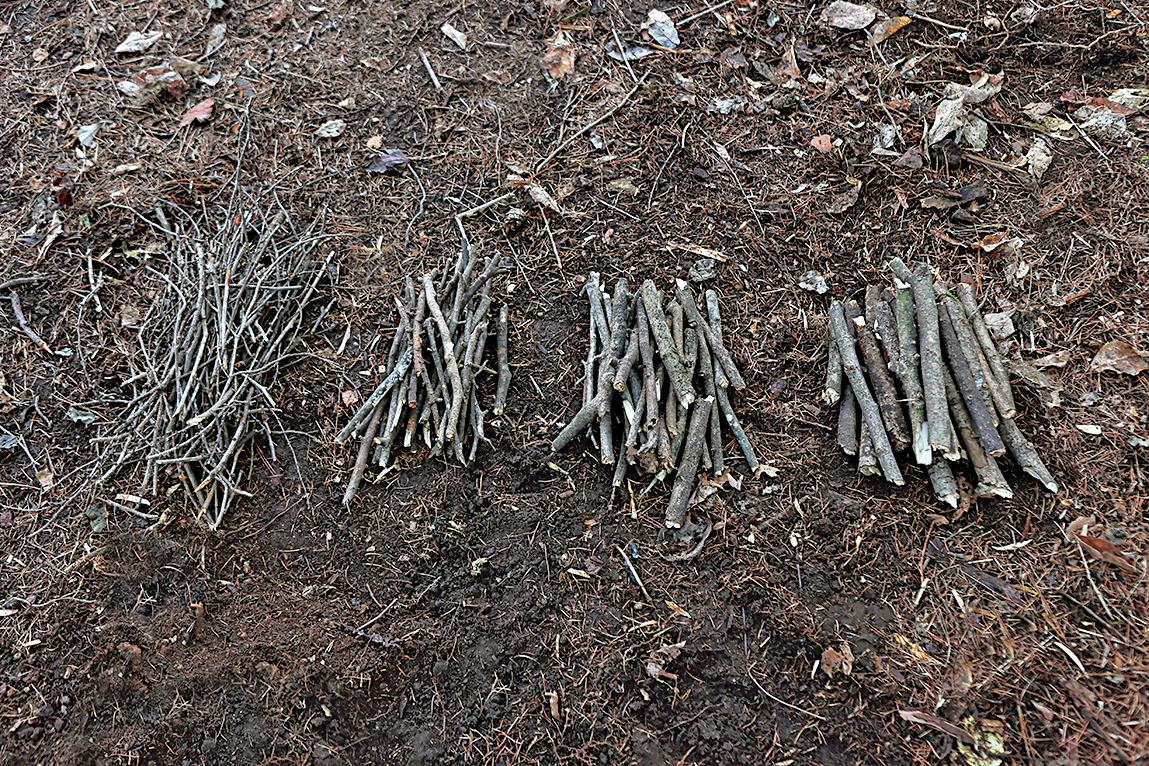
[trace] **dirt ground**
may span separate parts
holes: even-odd
[[[1149,438],[1149,376],[1092,371],[1089,360],[1109,340],[1149,353],[1145,307],[1149,236],[1149,119],[1141,108],[1118,108],[1123,132],[1074,133],[1082,108],[1149,81],[1149,7],[1121,2],[919,2],[882,11],[914,20],[879,44],[823,19],[827,4],[659,4],[681,34],[680,47],[621,63],[605,49],[638,43],[652,5],[511,3],[77,2],[0,2],[0,244],[0,282],[34,276],[0,295],[0,423],[18,446],[0,452],[0,762],[7,764],[716,764],[1149,763],[1146,477],[1140,464]],[[164,204],[219,219],[246,124],[253,140],[239,178],[246,189],[271,190],[294,221],[328,232],[337,265],[301,360],[273,389],[285,427],[276,462],[262,436],[249,447],[258,470],[216,534],[197,527],[180,485],[149,499],[162,523],[113,508],[97,533],[88,510],[117,493],[138,491],[130,466],[97,488],[91,427],[66,416],[80,404],[109,425],[135,339],[131,320],[152,300],[141,272],[165,261],[147,217]],[[1019,386],[1020,423],[1063,487],[1054,497],[1010,465],[1013,501],[978,501],[958,515],[936,501],[921,470],[909,466],[903,489],[860,476],[834,443],[835,414],[821,402],[828,302],[889,281],[885,264],[894,255],[972,281],[988,310],[1016,309],[1013,353],[1029,361],[1064,351],[1060,366],[1045,367],[1059,399]],[[769,472],[722,493],[703,555],[683,564],[656,555],[666,489],[611,499],[610,475],[584,441],[552,457],[546,444],[577,406],[589,311],[581,293],[588,271],[667,284],[693,266],[699,246],[723,253],[716,280],[730,344],[749,384],[734,402]],[[459,244],[453,215],[515,190],[518,198],[466,220],[477,247],[513,256],[517,268],[497,287],[511,306],[514,377],[506,415],[488,430],[492,441],[467,467],[413,452],[346,507],[340,501],[355,451],[332,442],[351,412],[346,394],[371,390],[405,276],[453,263]],[[1000,91],[976,107],[989,130],[985,150],[917,155],[947,84],[977,82],[980,72],[1002,75]],[[179,56],[200,67],[140,106],[116,84]],[[1095,558],[1068,533],[1084,528],[1127,553],[1132,570]],[[507,175],[527,177],[560,201],[561,214],[539,205]],[[411,165],[379,174],[365,170],[386,149],[403,149]],[[1043,139],[1053,161],[1039,182],[1022,159]],[[132,31],[164,33],[142,52],[114,53]],[[17,324],[8,293],[18,294],[27,323],[55,353],[44,352]],[[980,199],[947,207],[948,191],[981,183]],[[181,116],[210,96],[210,118],[180,126]],[[810,269],[827,279],[826,295],[798,287]],[[465,51],[440,30],[445,23],[467,36]],[[889,144],[873,152],[881,124],[893,126]],[[649,599],[623,566],[632,557]]]

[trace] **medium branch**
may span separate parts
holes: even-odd
[[[709,412],[715,400],[708,397],[697,401],[691,409],[691,414],[683,456],[679,464],[665,516],[665,527],[670,528],[680,528],[684,522],[690,497],[694,488],[695,480],[702,454],[705,447],[706,435],[709,425]]]
[[[730,384],[737,389],[745,388],[745,383],[730,354],[721,341],[708,324],[700,315],[696,302],[687,282],[681,279],[676,279],[678,300],[685,310],[687,319],[703,334],[715,357],[719,360],[728,379]]]
[[[496,350],[498,369],[498,379],[492,413],[496,418],[503,414],[512,374],[508,359],[508,321],[509,309],[507,304],[503,304],[498,321],[498,329],[496,339]]]
[[[683,362],[676,349],[667,325],[667,320],[654,284],[652,280],[646,280],[641,287],[642,298],[652,333],[673,386],[681,404],[688,407],[695,401],[697,395],[684,368]]]
[[[963,353],[947,307],[943,305],[939,309],[941,333],[954,378],[983,447],[990,456],[1004,455],[1005,447],[995,427],[980,390],[976,386],[969,364]]]
[[[932,453],[926,428],[926,414],[923,390],[921,383],[917,342],[918,338],[912,288],[899,280],[896,290],[895,321],[899,347],[898,360],[893,369],[901,384],[907,403],[913,448],[916,462],[920,465],[929,465],[932,461]]]
[[[988,372],[996,385],[991,385],[990,389],[1000,414],[1004,418],[1016,417],[1016,407],[1010,386],[1008,374],[998,349],[991,335],[976,301],[972,286],[962,283],[956,288],[966,315],[970,320],[979,345],[987,360]]]
[[[868,388],[859,363],[842,305],[839,301],[834,301],[831,305],[829,314],[834,336],[841,354],[844,372],[849,379],[863,417],[868,423],[878,459],[887,480],[897,485],[905,484],[899,469],[882,422],[878,406]]]

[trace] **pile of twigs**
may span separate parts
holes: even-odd
[[[416,432],[421,431],[432,458],[450,448],[462,464],[474,459],[480,443],[486,440],[483,423],[487,412],[480,407],[476,379],[481,372],[493,372],[482,363],[490,335],[495,336],[497,383],[491,411],[496,418],[503,413],[511,376],[507,353],[508,307],[504,304],[494,318],[491,293],[493,279],[509,271],[499,254],[483,259],[481,272],[476,276],[478,257],[473,254],[461,225],[462,247],[453,270],[423,274],[417,282],[407,276],[405,302],[396,298],[398,320],[380,383],[334,439],[338,445],[357,437],[360,445],[343,501],[350,504],[370,462],[389,471],[392,451],[399,440],[406,449],[417,448]]]
[[[244,449],[256,435],[265,434],[273,462],[276,458],[274,434],[283,432],[272,391],[304,329],[304,312],[314,300],[334,253],[321,258],[316,251],[324,236],[314,231],[296,232],[282,209],[270,210],[245,196],[237,183],[227,211],[216,230],[176,208],[169,209],[178,218],[170,225],[162,208],[156,207],[157,221],[143,220],[167,238],[166,259],[145,262],[142,277],[156,292],[136,331],[138,352],[127,355],[131,374],[120,386],[131,390],[113,428],[92,440],[100,447],[100,467],[105,469],[95,486],[103,484],[125,466],[143,466],[138,485],[140,498],[159,495],[161,476],[177,477],[196,507],[194,520],[212,530],[217,529],[235,498],[252,496],[244,487],[254,462],[253,451]]]
[[[952,290],[934,280],[932,270],[924,264],[912,271],[898,258],[889,263],[894,278],[894,291],[868,286],[863,310],[854,302],[832,302],[829,315],[829,364],[823,399],[828,404],[839,403],[838,443],[844,452],[858,457],[858,469],[864,475],[882,475],[897,486],[904,483],[894,452],[912,451],[916,463],[926,467],[938,498],[956,509],[961,494],[949,462],[968,459],[977,477],[976,497],[1012,498],[1012,492],[996,460],[1008,451],[1017,465],[1051,492],[1057,492],[1057,483],[1015,423],[1016,409],[1005,365],[980,311],[972,288],[963,282]]]
[[[628,465],[635,465],[642,474],[654,476],[653,483],[674,475],[671,497],[665,514],[666,528],[682,528],[700,467],[718,477],[726,474],[722,422],[724,418],[753,473],[760,469],[755,453],[729,401],[728,388],[743,389],[744,381],[724,344],[717,296],[712,289],[704,294],[708,319],[703,318],[688,283],[678,279],[676,294],[668,303],[650,279],[633,295],[625,278],[618,279],[612,297],[604,293],[597,273],[591,272],[585,289],[590,305],[589,345],[584,368],[583,405],[551,443],[552,453],[560,450],[586,429],[598,445],[602,464],[614,464],[613,488],[622,486]]]

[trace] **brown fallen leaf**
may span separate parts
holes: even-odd
[[[821,668],[828,676],[833,677],[835,672],[840,672],[844,675],[849,676],[852,672],[854,658],[851,649],[847,643],[843,643],[841,652],[837,651],[830,647],[824,648],[821,658]]]
[[[1083,548],[1094,558],[1100,561],[1111,564],[1131,574],[1141,574],[1140,569],[1123,553],[1114,545],[1108,541],[1100,538],[1075,533],[1075,537],[1079,540]]]
[[[858,200],[861,185],[860,181],[853,179],[848,179],[850,186],[847,190],[831,197],[827,202],[824,208],[824,212],[832,214],[839,214],[844,212],[853,206]]]
[[[912,19],[907,16],[899,16],[885,19],[877,22],[871,27],[870,32],[873,39],[873,44],[879,43],[890,37],[906,26],[911,23]]]
[[[832,149],[832,140],[831,136],[823,134],[818,136],[811,140],[811,146],[815,149],[823,153],[829,153]]]
[[[970,745],[976,744],[976,740],[970,733],[942,718],[917,710],[899,710],[899,716],[904,720],[925,725],[949,735],[960,741]]]
[[[1131,347],[1126,342],[1115,340],[1103,345],[1090,364],[1091,371],[1110,371],[1128,375],[1135,376],[1149,369],[1149,363]]]
[[[184,114],[179,123],[180,127],[186,127],[190,125],[194,122],[206,122],[212,115],[215,99],[210,97],[200,102],[191,108]]]
[[[575,50],[573,44],[564,31],[560,30],[547,41],[547,50],[542,59],[542,64],[552,78],[558,80],[573,72],[575,61]]]

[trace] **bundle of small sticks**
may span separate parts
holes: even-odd
[[[1058,492],[1057,483],[1015,423],[1016,409],[1004,362],[981,314],[972,288],[963,282],[952,290],[934,280],[932,270],[924,264],[912,271],[898,258],[889,263],[894,278],[894,291],[868,286],[863,310],[854,302],[832,302],[829,314],[829,363],[823,399],[828,405],[839,403],[838,443],[848,455],[857,455],[859,471],[867,475],[881,474],[896,486],[904,483],[894,452],[911,450],[916,463],[927,467],[931,483],[939,499],[956,508],[959,501],[958,483],[949,462],[965,459],[972,465],[977,479],[976,496],[1010,498],[1014,496],[996,460],[1008,451],[1018,466],[1052,492]]]
[[[276,460],[275,434],[283,434],[274,387],[292,358],[292,349],[306,332],[304,313],[317,297],[320,282],[328,275],[333,252],[322,258],[316,247],[325,237],[316,231],[296,232],[286,215],[247,197],[237,184],[230,206],[217,229],[173,206],[168,210],[176,217],[171,224],[160,206],[155,209],[157,221],[139,217],[168,239],[166,258],[145,264],[140,278],[156,293],[146,314],[137,325],[136,352],[126,359],[132,374],[120,385],[131,392],[112,428],[91,440],[100,450],[97,463],[104,472],[94,482],[99,487],[125,466],[142,463],[138,494],[158,496],[163,476],[177,477],[196,506],[195,521],[215,531],[236,498],[252,496],[245,488],[254,462],[254,451],[246,448],[254,437],[265,434],[272,461]],[[117,506],[132,514],[152,518],[128,507]]]
[[[484,259],[480,273],[476,275],[478,260],[464,235],[462,248],[453,270],[425,274],[417,281],[407,276],[405,302],[396,298],[398,320],[384,369],[384,379],[337,435],[336,444],[358,437],[361,446],[342,502],[351,502],[370,462],[387,470],[393,449],[400,439],[404,448],[415,449],[417,431],[421,430],[432,458],[450,448],[460,463],[473,459],[484,436],[485,411],[480,406],[475,378],[482,372],[493,372],[482,363],[490,335],[495,335],[497,383],[491,411],[496,418],[503,413],[511,375],[507,352],[508,307],[504,304],[494,319],[491,293],[492,281],[508,271],[498,254]]]
[[[664,522],[668,528],[682,528],[700,467],[718,477],[726,473],[721,420],[725,419],[753,473],[760,469],[755,453],[729,401],[728,388],[742,389],[745,383],[724,344],[717,296],[712,289],[704,294],[708,317],[704,319],[687,282],[678,279],[676,295],[668,304],[651,279],[644,282],[637,293],[631,293],[625,277],[617,280],[612,297],[604,293],[598,273],[591,272],[585,289],[590,305],[589,345],[584,368],[583,405],[551,443],[551,452],[556,452],[589,427],[592,440],[597,439],[602,463],[614,465],[613,488],[622,486],[628,465],[636,465],[639,471],[657,481],[675,476]],[[615,438],[616,424],[621,438]]]

